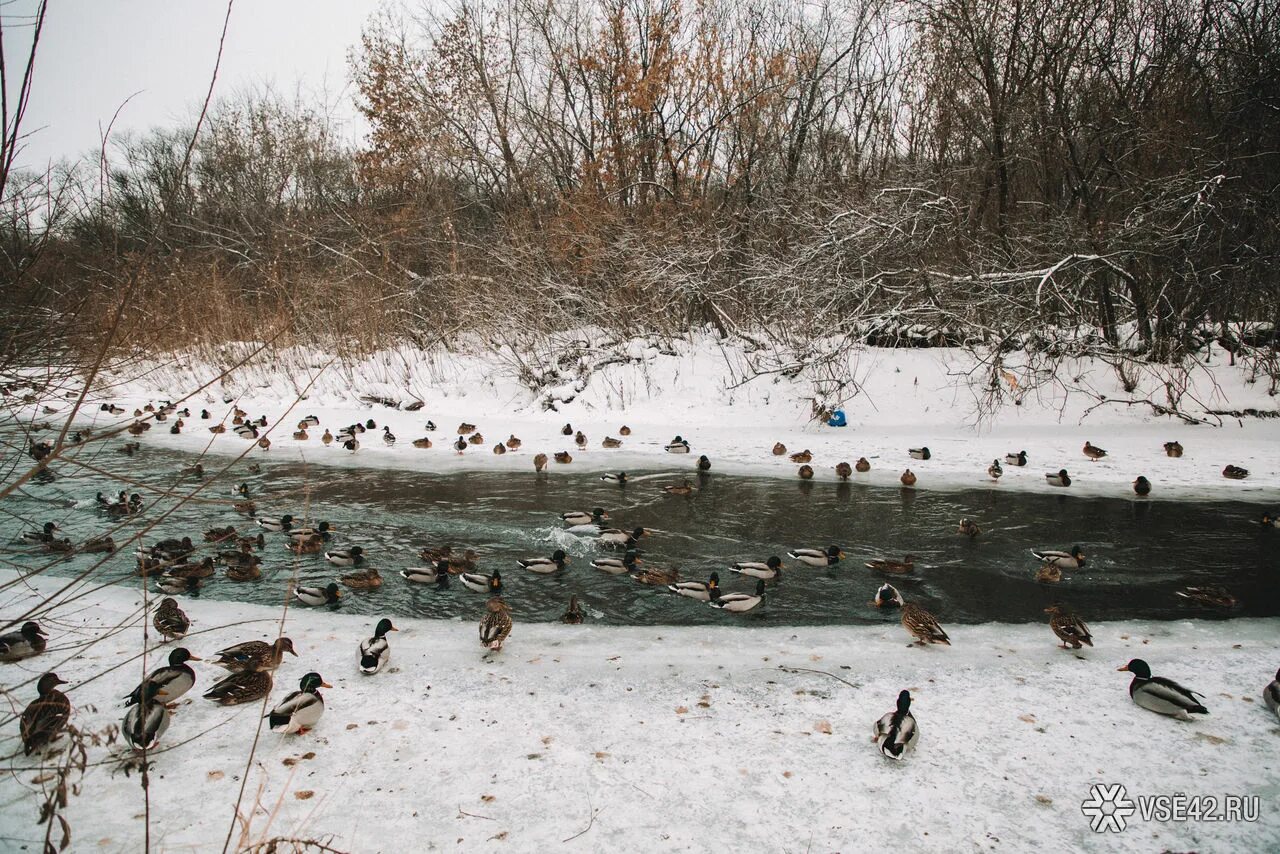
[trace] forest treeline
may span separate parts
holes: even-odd
[[[351,146],[319,105],[262,92],[218,101],[206,117],[184,170],[190,127],[111,138],[104,153],[35,176],[10,169],[20,140],[5,136],[2,241],[6,354],[33,340],[78,345],[99,340],[126,299],[116,342],[150,347],[272,336],[366,350],[400,339],[425,344],[465,331],[501,337],[588,325],[633,335],[711,325],[725,335],[814,337],[854,331],[873,343],[979,342],[996,348],[1059,340],[1172,362],[1194,351],[1208,335],[1274,353],[1280,311],[1280,4],[1261,0],[766,0],[456,0],[450,5],[396,6],[371,17],[349,59],[354,95],[371,133]]]

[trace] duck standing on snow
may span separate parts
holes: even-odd
[[[334,440],[333,436],[329,429],[326,428],[321,438],[323,445],[327,446],[331,444]]]
[[[1205,696],[1186,688],[1171,680],[1161,677],[1152,677],[1149,665],[1142,659],[1133,659],[1126,665],[1116,669],[1122,672],[1131,672],[1134,676],[1129,688],[1130,697],[1137,705],[1159,714],[1176,717],[1182,720],[1190,720],[1190,714],[1208,714],[1208,710],[1195,698]]]
[[[902,597],[897,589],[890,584],[884,583],[877,590],[872,603],[876,608],[891,607],[902,607],[903,603]]]
[[[363,555],[363,549],[359,546],[353,546],[344,550],[333,550],[325,552],[325,556],[328,561],[335,566],[348,567],[358,566],[362,565],[365,559]]]
[[[1151,482],[1144,476],[1138,476],[1132,484],[1135,494],[1141,497],[1149,496],[1151,490]]]
[[[792,463],[801,464],[812,462],[812,453],[807,449],[804,450],[790,455],[789,459]]]
[[[1053,565],[1060,569],[1074,570],[1084,567],[1086,563],[1085,557],[1078,545],[1072,547],[1069,552],[1050,550],[1031,550],[1032,555],[1047,565]]]
[[[318,688],[332,688],[317,672],[308,672],[300,681],[298,691],[291,692],[266,715],[271,731],[286,734],[304,734],[315,726],[324,712],[324,702]]]
[[[786,446],[780,442],[776,442],[772,449],[772,454],[776,456],[784,456],[787,452]]]
[[[148,694],[152,699],[170,705],[193,688],[196,678],[196,673],[187,662],[202,660],[184,648],[179,646],[170,653],[167,665],[152,671],[133,691],[125,700],[125,706],[141,703],[143,695]],[[149,690],[154,686],[155,690]]]
[[[833,565],[840,562],[845,556],[839,546],[831,545],[825,550],[806,548],[799,548],[788,551],[786,556],[813,567],[823,567]]]
[[[679,454],[688,453],[690,450],[690,444],[678,434],[670,443],[663,447],[669,453]]]
[[[570,453],[565,451],[554,452],[553,459],[559,464],[571,464],[573,459]]]
[[[388,426],[384,426],[383,442],[388,446],[394,446],[396,442],[396,438]]]
[[[1027,452],[1023,450],[1016,453],[1010,453],[1006,455],[1005,461],[1006,465],[1017,467],[1025,467],[1027,464]]]
[[[859,473],[865,473],[869,472],[871,467],[869,462],[866,457],[860,457],[855,464],[855,471]]]
[[[733,613],[744,613],[750,611],[763,604],[765,597],[765,583],[764,579],[757,579],[755,594],[736,593],[720,594],[718,588],[712,588],[708,604],[719,609]]]
[[[569,511],[561,514],[560,517],[567,525],[576,526],[596,524],[609,520],[609,514],[602,508],[596,507],[589,513],[582,511]]]
[[[28,621],[16,632],[0,635],[0,662],[14,662],[35,656],[44,652],[47,645],[46,635],[40,626],[35,622]]]
[[[587,448],[588,442],[588,437],[580,430],[576,432],[575,438],[575,442],[579,449],[584,450]]]
[[[517,566],[539,574],[550,574],[563,569],[566,564],[570,562],[564,551],[557,548],[549,558],[542,557],[517,560]]]
[[[1099,447],[1093,445],[1087,440],[1083,447],[1083,454],[1092,461],[1096,461],[1107,456],[1107,451]]]
[[[705,472],[711,470],[711,463],[709,459],[706,455],[701,455],[696,465],[698,472]]]
[[[1056,487],[1069,487],[1072,481],[1065,468],[1055,473],[1046,473],[1045,476],[1048,485]]]
[[[584,621],[584,615],[580,607],[577,596],[572,595],[567,609],[561,618],[561,622],[567,624],[573,625],[582,624]]]
[[[361,672],[368,675],[379,672],[390,659],[390,649],[386,634],[391,631],[399,631],[393,625],[390,619],[382,618],[377,625],[373,636],[361,642],[359,647]]]
[[[153,616],[153,626],[167,641],[184,636],[190,628],[190,620],[174,599],[168,597],[163,599]],[[186,575],[185,578],[199,577],[194,575]]]
[[[1242,467],[1228,464],[1222,472],[1223,478],[1241,480],[1246,479],[1249,475],[1249,471]]]
[[[719,580],[718,573],[712,572],[707,582],[690,581],[681,581],[668,585],[668,589],[672,592],[682,596],[704,602],[709,601],[718,594]]]
[[[902,606],[901,623],[916,638],[916,642],[921,645],[938,644],[950,645],[949,638],[936,619],[929,611],[914,603],[907,603]]]
[[[501,651],[503,645],[512,630],[513,624],[508,607],[502,598],[495,596],[486,601],[486,611],[479,625],[479,635],[482,646],[494,652]]]
[[[798,475],[803,480],[811,480],[814,475],[814,471],[812,467],[806,464],[807,465],[801,465],[798,471]]]
[[[835,470],[838,477],[842,480],[847,480],[852,475],[853,470],[849,463],[842,461],[836,465]]]
[[[1086,624],[1076,616],[1057,605],[1051,605],[1043,611],[1050,615],[1049,624],[1052,631],[1062,641],[1064,650],[1070,645],[1072,649],[1080,649],[1082,644],[1093,648],[1092,637]]]
[[[997,481],[1003,474],[1003,469],[998,459],[994,459],[992,463],[987,470],[989,476],[993,480]]]
[[[67,683],[51,672],[41,676],[37,684],[37,696],[22,713],[20,720],[20,733],[25,756],[44,748],[59,737],[69,721],[72,709],[68,697],[56,687]]]
[[[904,486],[911,487],[916,485],[918,478],[909,468],[904,471],[900,477],[900,481]]]
[[[1175,440],[1171,442],[1166,442],[1163,446],[1167,456],[1171,458],[1179,458],[1183,456],[1183,448],[1181,444]]]
[[[285,652],[297,656],[291,638],[281,637],[271,643],[260,641],[243,642],[218,651],[211,663],[233,672],[266,671],[278,668]]]
[[[731,572],[746,576],[769,580],[779,579],[782,573],[783,566],[780,557],[772,556],[765,562],[742,562],[731,564],[729,568]]]
[[[222,705],[236,705],[257,701],[270,694],[273,684],[273,676],[270,670],[249,670],[231,674],[218,682],[203,695],[204,698],[212,700]]]
[[[615,449],[619,448],[624,444],[621,440],[607,435],[602,441],[602,447],[606,449]]]
[[[927,460],[931,459],[931,453],[929,448],[927,446],[919,448],[913,448],[909,449],[909,454],[911,458],[919,460]]]
[[[919,729],[910,710],[911,697],[907,690],[902,690],[898,697],[896,710],[885,714],[875,723],[873,741],[877,743],[883,755],[891,759],[902,760],[906,751],[914,748],[919,738]]]
[[[326,587],[313,586],[299,586],[295,588],[294,595],[297,600],[306,605],[315,606],[338,604],[341,594],[339,586],[336,582],[330,582]]]
[[[533,461],[535,468],[535,472],[542,472],[547,468],[548,462],[548,456],[544,453],[537,453],[533,459]]]
[[[1265,688],[1263,693],[1264,701],[1268,709],[1280,720],[1280,670],[1278,670],[1275,679]]]
[[[121,729],[123,735],[128,743],[137,751],[144,751],[153,748],[170,724],[170,711],[168,705],[156,698],[161,688],[157,683],[146,682],[142,687],[142,695],[138,703],[130,706],[125,716]]]
[[[516,451],[520,449],[522,445],[522,440],[517,437],[513,434],[511,434],[505,444],[508,450],[512,451]]]

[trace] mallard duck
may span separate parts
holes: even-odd
[[[333,687],[316,672],[309,672],[299,681],[299,690],[290,693],[265,716],[272,731],[284,734],[304,734],[315,726],[324,712],[324,701],[318,689]]]
[[[940,643],[950,646],[949,638],[936,619],[929,611],[914,603],[907,603],[902,606],[901,623],[915,637],[920,645],[935,644]]]
[[[60,736],[69,721],[72,709],[67,695],[57,689],[57,685],[68,684],[53,672],[42,674],[37,684],[37,696],[20,715],[20,732],[24,755],[29,755],[46,747]]]
[[[561,520],[571,526],[578,526],[596,524],[609,520],[609,514],[602,508],[596,507],[589,513],[582,511],[570,511],[560,514]]]
[[[588,441],[587,436],[580,430],[575,433],[575,442],[579,449],[584,450],[587,448]]]
[[[127,428],[127,432],[134,436],[138,436],[150,429],[151,425],[145,422],[135,422]]]
[[[798,464],[808,463],[813,459],[812,454],[807,448],[803,451],[791,454],[789,458],[791,462]]]
[[[1067,470],[1064,468],[1055,473],[1046,473],[1045,476],[1048,485],[1056,487],[1069,487],[1072,481],[1068,474]]]
[[[619,430],[620,435],[624,436],[630,436],[632,432],[631,428],[626,425],[622,425]]]
[[[452,547],[448,545],[437,547],[424,546],[419,552],[419,556],[422,560],[427,561],[433,564],[443,559],[447,560],[452,552]]]
[[[494,455],[501,455],[506,454],[507,450],[504,444],[499,443],[494,446],[493,451]]]
[[[384,618],[378,622],[373,636],[361,642],[359,647],[360,655],[360,669],[363,674],[370,675],[379,672],[390,659],[390,649],[386,634],[392,631],[398,631],[390,619]]]
[[[256,513],[256,504],[252,501],[240,501],[232,503],[232,508],[235,512],[239,512],[252,518]]]
[[[286,544],[286,548],[294,554],[299,555],[317,554],[324,551],[325,539],[317,533],[307,537],[298,539],[292,539]]]
[[[167,665],[152,671],[125,699],[125,706],[140,704],[144,693],[154,700],[166,704],[171,704],[192,689],[196,680],[196,673],[187,662],[202,660],[185,648],[181,647],[171,650]]]
[[[1268,709],[1280,720],[1280,670],[1278,670],[1275,679],[1264,689],[1263,694],[1264,701]]]
[[[289,513],[279,517],[260,517],[255,520],[258,526],[268,531],[275,532],[286,532],[291,529],[293,518]]]
[[[364,427],[369,430],[373,430],[377,427],[376,423],[373,418],[369,418],[365,423]]]
[[[59,526],[53,522],[46,522],[39,531],[26,531],[21,534],[21,539],[29,543],[43,544],[51,542],[55,539],[54,532],[59,530]]]
[[[568,452],[563,451],[554,453],[554,461],[561,464],[568,464],[572,462],[572,457]]]
[[[890,584],[884,583],[877,590],[872,603],[876,608],[893,607],[901,607],[903,604],[903,600],[898,590]]]
[[[155,747],[160,737],[168,729],[171,714],[169,706],[155,698],[162,686],[146,681],[143,687],[143,696],[137,704],[130,705],[122,723],[121,734],[134,750],[145,751]]]
[[[235,526],[226,526],[224,527],[215,527],[205,531],[203,537],[206,542],[217,543],[236,536],[237,532]]]
[[[169,567],[166,574],[175,578],[202,579],[211,577],[215,574],[214,559],[206,556],[198,564],[185,563]]]
[[[1224,478],[1241,480],[1246,479],[1249,475],[1249,471],[1245,468],[1228,464],[1223,470],[1222,474]]]
[[[1099,447],[1093,445],[1087,440],[1083,447],[1083,454],[1092,461],[1096,461],[1107,456],[1107,451]]]
[[[164,598],[153,615],[153,627],[168,641],[185,635],[190,627],[190,620],[173,598]]]
[[[1280,511],[1264,511],[1259,522],[1265,527],[1280,527]]]
[[[668,586],[680,581],[678,568],[647,567],[642,569],[637,569],[631,576],[634,580],[640,583],[653,586]]]
[[[148,556],[143,554],[139,554],[136,559],[136,574],[141,577],[147,577],[164,572],[167,567],[167,563],[161,558]]]
[[[312,427],[319,426],[320,420],[317,416],[311,415],[307,415],[298,422],[298,429],[308,429]]]
[[[876,723],[873,730],[873,741],[877,743],[883,755],[894,760],[902,760],[905,756],[906,751],[913,749],[918,741],[920,731],[910,710],[911,698],[908,690],[902,690],[898,697],[896,709],[882,716]]]
[[[731,572],[746,576],[769,580],[779,579],[782,573],[783,567],[780,557],[772,556],[765,562],[742,562],[731,564],[729,568]]]
[[[548,456],[544,453],[537,453],[533,459],[536,472],[542,472],[547,468],[548,462]]]
[[[590,562],[592,567],[612,575],[619,575],[637,571],[637,551],[633,549],[628,549],[622,558],[616,558],[608,557],[595,559]]]
[[[1072,547],[1069,552],[1031,549],[1031,554],[1044,563],[1056,566],[1061,569],[1078,569],[1084,567],[1086,563],[1085,557],[1078,545]]]
[[[855,464],[855,471],[859,473],[865,473],[869,472],[871,467],[869,461],[864,457],[860,457]]]
[[[900,481],[904,486],[911,487],[916,485],[918,478],[909,468],[904,471],[900,477]]]
[[[496,596],[502,591],[502,583],[500,574],[496,569],[492,575],[488,575],[481,573],[462,573],[458,577],[463,586],[474,592],[485,593]]]
[[[203,579],[196,578],[177,577],[166,575],[156,579],[156,587],[160,592],[170,595],[192,594],[198,591],[203,585]]]
[[[664,446],[665,451],[669,453],[679,454],[688,453],[690,450],[690,444],[678,434],[670,443]]]
[[[150,556],[159,557],[166,560],[173,560],[191,555],[195,548],[190,537],[184,537],[180,539],[174,538],[163,539],[152,546],[148,549]]]
[[[846,480],[853,474],[853,468],[849,463],[842,461],[836,465],[835,470],[836,476],[842,480]]]
[[[292,642],[289,637],[281,637],[271,643],[260,641],[242,642],[217,652],[211,663],[233,672],[273,670],[278,668],[285,652],[298,657]]]
[[[825,550],[806,548],[798,548],[787,552],[787,556],[813,567],[822,567],[837,564],[845,555],[838,545],[831,545]]]
[[[1003,469],[998,459],[993,459],[992,464],[988,467],[987,472],[989,476],[992,480],[998,480],[1003,474]]]
[[[872,569],[887,572],[899,574],[907,573],[912,571],[914,567],[915,556],[911,554],[907,554],[902,561],[890,559],[877,559],[865,562],[865,566]]]
[[[981,530],[979,526],[969,518],[964,518],[960,521],[957,533],[967,536],[971,538],[975,538],[981,534]]]
[[[705,472],[711,470],[711,463],[709,459],[706,455],[701,455],[697,462],[696,467],[699,472]]]
[[[637,527],[629,532],[619,529],[602,529],[598,537],[599,542],[610,545],[617,545],[632,546],[648,532],[643,527]]]
[[[1074,649],[1080,649],[1082,644],[1093,647],[1092,637],[1086,624],[1076,616],[1055,604],[1044,609],[1045,613],[1050,615],[1049,624],[1052,631],[1062,642],[1065,650],[1069,645]]]
[[[1054,584],[1060,582],[1062,576],[1062,572],[1061,568],[1053,564],[1044,564],[1037,569],[1034,576],[1036,581],[1041,583]]]
[[[80,550],[85,553],[113,553],[116,549],[116,545],[113,539],[110,535],[101,535],[89,539],[81,546]]]
[[[522,445],[522,440],[517,437],[513,434],[511,434],[505,444],[509,451],[515,451],[520,449]]]
[[[801,465],[798,471],[798,476],[803,480],[808,480],[812,479],[814,475],[814,471],[812,467],[808,465]]]
[[[237,552],[225,552],[220,554],[226,567],[225,575],[230,581],[251,581],[258,580],[261,576],[261,566],[262,558],[247,551]]]
[[[549,558],[541,557],[518,560],[517,566],[539,574],[550,574],[562,569],[570,561],[563,550],[557,549]]]
[[[326,428],[323,433],[321,440],[324,446],[328,446],[334,441],[334,437],[330,430]]]
[[[330,540],[332,532],[331,526],[328,521],[321,521],[314,527],[306,526],[292,529],[289,533],[290,538],[296,540],[313,538],[318,537],[326,542]]]
[[[297,441],[309,441],[309,436],[307,430],[303,429],[292,432],[292,438]]]
[[[233,431],[238,436],[244,439],[251,440],[257,440],[259,436],[258,430],[254,425],[247,423],[242,423],[233,427]]]
[[[668,494],[686,496],[691,494],[697,490],[691,484],[687,477],[682,484],[676,485],[663,485],[662,491]]]
[[[1179,458],[1183,456],[1183,447],[1179,442],[1175,441],[1167,442],[1163,446],[1167,456],[1173,458]]]
[[[572,436],[575,432],[570,423],[566,423],[561,429],[561,434],[565,436]]]
[[[294,595],[297,600],[306,605],[317,606],[338,604],[341,596],[339,585],[335,582],[331,582],[324,587],[314,586],[297,586],[294,590]]]
[[[1238,598],[1221,586],[1193,586],[1174,592],[1177,596],[1204,604],[1218,607],[1229,608],[1235,607],[1238,603]]]
[[[178,474],[182,477],[188,477],[203,478],[205,475],[205,471],[201,463],[196,463],[195,465],[182,468]]]
[[[784,456],[787,452],[787,448],[782,442],[776,442],[772,449],[772,454],[775,456]]]
[[[265,535],[260,532],[255,536],[236,537],[235,544],[238,549],[243,552],[249,552],[255,549],[261,549],[265,547]]]
[[[560,619],[561,623],[575,625],[584,623],[584,615],[580,607],[577,595],[572,595],[567,609]]]
[[[209,432],[213,434],[223,434],[226,432],[226,428],[223,424],[218,424],[212,426],[208,428]]]
[[[1023,467],[1027,465],[1027,452],[1023,450],[1016,453],[1010,453],[1006,455],[1005,460],[1006,465],[1018,467]]]
[[[1134,659],[1116,670],[1123,672],[1130,672],[1134,675],[1128,690],[1133,702],[1144,708],[1162,715],[1173,716],[1183,720],[1190,720],[1190,714],[1208,714],[1208,710],[1195,698],[1203,699],[1204,695],[1186,688],[1171,680],[1161,677],[1152,677],[1149,665],[1142,659]]]
[[[461,436],[475,433],[477,429],[476,425],[466,422],[461,422],[455,432]]]
[[[754,594],[736,593],[723,594],[716,588],[711,588],[708,604],[719,609],[733,613],[744,613],[752,610],[764,603],[765,595],[765,583],[764,579],[758,579],[756,585]]]
[[[271,672],[266,670],[249,670],[233,673],[217,682],[202,696],[223,705],[236,705],[260,700],[269,694],[273,685],[273,677]]]
[[[358,546],[354,546],[343,550],[331,550],[325,552],[325,557],[332,565],[343,567],[361,566],[365,560],[362,547]]]
[[[423,584],[434,584],[440,589],[447,589],[450,575],[448,561],[441,558],[434,566],[426,567],[411,567],[400,571],[401,576],[411,582]]]
[[[15,662],[41,654],[46,650],[47,643],[46,634],[36,622],[29,621],[24,623],[19,631],[0,635],[0,662]]]
[[[467,549],[461,554],[448,552],[447,559],[450,574],[460,574],[466,572],[473,572],[476,568],[479,554],[471,549]]]
[[[394,446],[397,440],[395,435],[392,432],[389,426],[384,426],[383,441],[388,446]]]
[[[672,592],[682,596],[704,602],[709,601],[714,595],[718,595],[719,581],[719,576],[717,572],[712,572],[707,582],[691,581],[681,581],[668,585],[668,589]]]
[[[114,404],[103,403],[100,407],[100,410],[110,413],[112,415],[120,415],[125,413],[124,409]]]
[[[69,538],[56,539],[43,543],[42,547],[44,551],[49,553],[68,554],[76,550],[75,546]]]
[[[486,602],[486,612],[479,625],[479,634],[481,645],[492,651],[501,651],[503,645],[512,630],[513,624],[508,607],[502,598],[495,595]]]
[[[603,481],[616,483],[621,487],[625,487],[628,480],[628,475],[624,472],[619,472],[615,474],[609,473],[601,475],[600,479]]]
[[[362,571],[341,576],[340,581],[349,588],[359,590],[376,589],[382,586],[383,580],[378,570],[372,566]]]
[[[1136,495],[1144,497],[1150,494],[1151,490],[1151,483],[1145,476],[1138,476],[1133,483],[1133,488]]]
[[[485,440],[482,434],[477,432],[469,436],[467,440],[469,444],[478,446],[485,444]]]
[[[429,449],[432,447],[432,443],[430,439],[426,437],[424,437],[413,440],[412,445],[414,448],[423,449]]]
[[[353,453],[359,450],[360,444],[357,438],[352,437],[342,442],[343,449]]]
[[[211,417],[211,415],[207,409],[202,409],[199,417],[203,420],[209,420]]]
[[[453,447],[458,454],[464,454],[468,446],[466,439],[462,436],[460,434],[457,439],[453,444]]]
[[[909,448],[909,456],[914,459],[927,461],[927,460],[931,459],[931,454],[930,449],[927,447],[915,448]]]
[[[602,447],[606,449],[616,449],[622,446],[622,440],[612,437],[606,436],[602,441]]]

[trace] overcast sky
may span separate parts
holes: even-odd
[[[77,156],[99,147],[100,131],[129,96],[137,93],[122,110],[114,128],[135,130],[178,123],[195,114],[208,86],[226,5],[225,0],[53,0],[49,5],[38,53],[32,96],[24,128],[34,132],[20,158],[21,166],[41,169],[52,159]],[[362,24],[380,5],[379,0],[235,0],[215,97],[265,83],[290,96],[298,86],[337,105],[353,136],[359,135],[350,96],[347,50],[358,41]],[[11,94],[22,70],[15,68],[29,49],[31,29],[23,26],[37,6],[36,0],[0,0]]]

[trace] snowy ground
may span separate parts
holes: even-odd
[[[284,663],[272,699],[292,690],[301,674],[314,668],[336,687],[325,692],[327,712],[314,733],[294,738],[264,731],[245,786],[254,839],[283,834],[325,839],[348,851],[511,850],[747,851],[976,850],[1263,851],[1280,847],[1280,728],[1259,697],[1276,670],[1280,619],[1094,625],[1097,648],[1076,654],[1057,648],[1047,626],[956,626],[951,648],[909,648],[901,626],[746,630],[529,625],[518,621],[504,652],[485,660],[472,622],[404,621],[392,639],[392,670],[367,678],[356,671],[356,643],[371,631],[370,620],[319,611],[291,610],[284,627],[301,654]],[[197,697],[180,707],[155,759],[151,796],[152,844],[160,851],[218,851],[226,834],[262,707],[221,708]],[[52,649],[40,659],[0,667],[12,703],[26,705],[39,672],[50,668],[69,681],[77,727],[99,730],[120,719],[119,701],[142,671],[138,625],[103,638],[104,630],[137,615],[141,595],[111,586],[61,608],[47,620]],[[1122,783],[1135,794],[1259,795],[1262,813],[1256,823],[1161,823],[1132,820],[1122,834],[1095,835],[1079,809],[1092,783]],[[93,767],[67,809],[76,850],[141,851],[143,802],[138,775],[113,774],[109,764]],[[1211,715],[1187,724],[1159,717],[1130,703],[1120,666],[1134,656],[1207,695]],[[242,640],[275,636],[279,611],[224,602],[184,602],[197,624],[186,644],[199,655]],[[1,848],[36,850],[37,772],[12,757],[0,791]],[[901,765],[885,760],[869,741],[871,726],[904,687],[911,689],[922,734],[919,750]],[[17,615],[53,583],[33,578],[29,591],[1,572],[0,614]],[[17,725],[9,719],[0,731],[6,755],[14,753]],[[199,690],[222,671],[197,663]]]
[[[1167,368],[1137,368],[1138,388],[1126,394],[1113,367],[1096,361],[1066,363],[1055,382],[1028,392],[1032,373],[1009,360],[1003,391],[1022,400],[987,413],[978,405],[985,386],[970,387],[971,357],[957,349],[862,349],[846,354],[861,390],[843,404],[850,426],[837,429],[810,420],[815,393],[813,376],[749,375],[743,353],[696,337],[664,351],[637,340],[622,363],[603,365],[578,380],[532,392],[516,380],[517,369],[504,354],[390,350],[356,364],[333,364],[327,355],[295,349],[275,354],[270,363],[240,368],[187,403],[230,422],[229,397],[254,417],[265,414],[273,426],[269,455],[337,465],[386,466],[436,471],[476,468],[529,469],[534,453],[569,450],[575,467],[596,471],[688,466],[705,453],[716,471],[796,477],[797,465],[770,452],[779,440],[791,452],[810,449],[817,480],[833,480],[835,463],[868,457],[873,470],[857,478],[876,484],[894,484],[907,466],[919,476],[918,488],[978,486],[1049,491],[1043,473],[1068,468],[1076,494],[1129,494],[1135,476],[1144,475],[1154,484],[1153,499],[1198,495],[1273,500],[1280,495],[1280,418],[1219,418],[1206,410],[1277,410],[1266,381],[1228,364],[1220,351],[1185,377]],[[219,375],[206,364],[179,358],[108,374],[84,413],[98,426],[128,424],[134,408],[151,401],[181,398]],[[141,438],[145,443],[231,454],[241,453],[248,443],[229,432],[215,437],[198,416],[176,437],[162,423]],[[319,444],[321,432],[373,418],[380,430],[366,434],[356,455]],[[1195,425],[1155,413],[1143,399],[1166,405],[1166,380],[1187,388],[1179,403],[1186,413],[1223,426]],[[1031,462],[993,485],[985,471],[992,460],[1025,449]],[[476,424],[486,441],[460,456],[449,447],[461,421]],[[425,401],[423,410],[411,413],[359,403],[361,394]],[[323,423],[305,443],[291,438],[298,419],[315,413]],[[580,452],[559,430],[567,421],[587,435],[590,449]],[[662,447],[679,433],[693,445],[690,457],[672,457]],[[600,442],[626,424],[634,431],[619,450],[602,450]],[[524,441],[522,451],[495,457],[491,447],[514,433]],[[429,418],[439,426],[429,451],[411,447]],[[1110,451],[1108,458],[1092,464],[1080,452],[1086,439]],[[1220,473],[1228,463],[1250,469],[1249,480],[1229,482]],[[102,400],[118,402],[129,411],[118,419],[96,410]],[[1169,459],[1162,445],[1177,439],[1185,448],[1185,457]],[[390,449],[381,440],[381,426],[389,425],[399,441]],[[928,445],[932,459],[912,460],[908,448]],[[557,411],[543,410],[548,397],[556,400]]]

